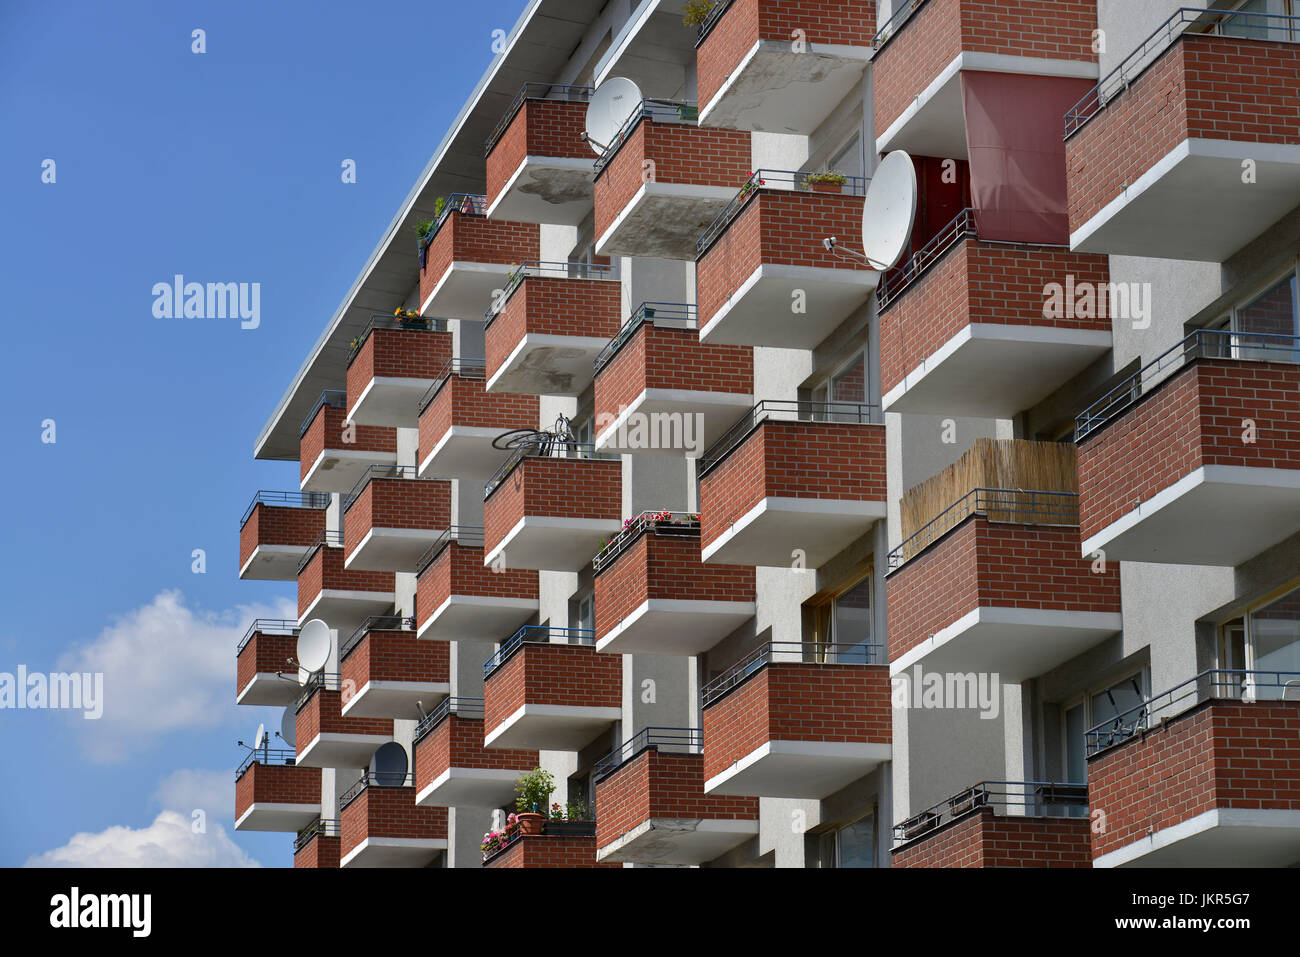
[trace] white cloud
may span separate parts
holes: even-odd
[[[24,865],[30,867],[259,867],[259,863],[231,841],[220,824],[207,826],[206,833],[194,833],[189,818],[172,811],[162,811],[149,827],[137,829],[116,825],[98,833],[78,833],[64,846],[30,857]]]
[[[209,818],[233,818],[235,795],[234,774],[230,771],[181,769],[174,772],[162,780],[154,792],[153,797],[163,809],[175,811],[188,816],[196,809],[202,809]]]
[[[169,589],[158,594],[150,603],[117,618],[92,641],[72,648],[60,657],[57,668],[62,671],[104,673],[104,712],[100,720],[73,722],[85,736],[87,756],[93,761],[112,762],[154,745],[163,734],[179,730],[212,728],[232,722],[235,716],[234,693],[235,647],[254,618],[296,618],[296,605],[286,598],[273,605],[240,606],[220,613],[187,608],[181,592]]]

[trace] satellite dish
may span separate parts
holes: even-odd
[[[632,80],[620,77],[613,77],[601,84],[590,98],[586,115],[586,139],[598,156],[603,154],[613,142],[624,123],[639,106],[643,98],[639,87]]]
[[[309,621],[301,628],[296,646],[298,663],[303,670],[313,673],[323,670],[327,665],[332,648],[332,640],[330,628],[325,622],[319,619],[314,619]]]
[[[283,712],[281,722],[280,736],[289,746],[296,746],[296,714],[291,708],[286,707]]]
[[[374,785],[400,787],[405,783],[408,766],[407,755],[403,746],[395,741],[390,741],[379,748],[371,758],[370,767]]]
[[[266,733],[264,724],[259,724],[254,740],[253,748],[256,750],[260,750],[264,745],[266,741]]]
[[[918,193],[917,178],[914,164],[909,154],[900,150],[887,155],[876,170],[866,194],[863,211],[863,248],[869,266],[878,271],[888,270],[896,265],[903,256],[914,225]]]

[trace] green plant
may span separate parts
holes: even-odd
[[[423,248],[429,244],[429,235],[432,231],[435,224],[435,220],[422,220],[417,222],[415,227],[420,247]]]
[[[589,810],[584,802],[580,798],[570,800],[567,805],[565,813],[568,821],[585,821],[589,820]]]
[[[558,803],[552,803],[549,815],[549,820],[555,822],[563,822],[565,819],[565,812]]]
[[[683,6],[683,23],[688,26],[699,27],[704,23],[710,13],[721,0],[689,0]]]
[[[847,182],[847,176],[837,171],[821,171],[807,174],[806,179],[808,183],[826,183],[842,185]]]
[[[516,802],[517,810],[522,813],[539,813],[548,806],[550,796],[555,790],[554,778],[549,772],[539,767],[520,776],[515,785],[515,791],[519,795]]]
[[[445,197],[440,196],[435,199],[434,222],[441,218],[443,212],[447,205],[447,201]]]

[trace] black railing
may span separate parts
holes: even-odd
[[[340,812],[370,787],[414,787],[414,774],[385,771],[367,771],[340,797],[339,806]]]
[[[561,821],[545,820],[540,835],[527,835],[535,837],[577,837],[588,838],[596,836],[596,821]],[[483,853],[482,862],[485,867],[519,842],[525,836],[521,828],[516,826],[500,834],[492,847]]]
[[[624,121],[609,144],[592,143],[603,150],[595,162],[598,177],[628,139],[638,124],[645,120],[651,120],[657,122],[682,124],[696,126],[698,118],[698,106],[693,102],[654,98],[645,98],[629,115]]]
[[[430,547],[421,556],[416,564],[416,576],[420,576],[453,541],[462,547],[469,548],[482,548],[484,544],[483,526],[451,526],[442,532]]]
[[[893,829],[896,844],[902,844],[927,835],[945,824],[978,810],[989,808],[1000,814],[1006,814],[1005,808],[1020,808],[1016,816],[1033,817],[1087,817],[1088,791],[1086,783],[985,781],[974,785],[895,825]]]
[[[236,770],[235,777],[237,782],[250,767],[256,764],[271,766],[294,766],[296,762],[296,750],[279,748],[273,749],[264,747],[255,749],[248,754]]]
[[[236,650],[237,656],[241,653],[251,640],[254,635],[259,633],[271,635],[296,636],[299,630],[298,622],[294,620],[274,619],[255,619],[238,644]]]
[[[1078,493],[1055,491],[987,488],[981,487],[972,490],[922,526],[887,555],[887,571],[895,571],[972,515],[984,515],[989,521],[1032,525],[1079,526]]]
[[[347,512],[361,495],[367,485],[373,480],[380,480],[384,479],[408,481],[433,481],[431,480],[420,480],[417,467],[413,466],[385,465],[369,465],[362,476],[343,499],[343,512]]]
[[[553,438],[545,438],[519,445],[511,455],[493,474],[485,485],[484,496],[485,501],[521,463],[528,459],[539,458],[555,458],[575,460],[602,459],[618,458],[616,454],[598,453],[592,443],[562,440]]]
[[[318,691],[338,691],[342,689],[341,674],[321,671],[309,674],[303,685],[301,692],[295,703],[295,713],[299,712],[308,704]]]
[[[1076,416],[1075,441],[1079,443],[1091,433],[1101,428],[1173,375],[1200,359],[1300,363],[1300,337],[1224,330],[1196,330],[1118,385]]]
[[[280,507],[323,509],[329,506],[331,497],[328,493],[295,491],[276,491],[258,490],[241,518],[240,527],[243,528],[259,504]]]
[[[882,25],[874,36],[872,42],[873,49],[878,51],[895,37],[928,0],[898,0],[897,4],[892,10],[890,18]]]
[[[523,85],[504,112],[485,143],[485,155],[490,154],[526,100],[556,100],[572,102],[587,102],[594,91],[593,87],[556,84],[533,81]]]
[[[321,393],[300,427],[300,439],[307,432],[315,418],[322,408],[328,407],[338,409],[346,409],[347,403],[346,391],[338,390],[326,390]]]
[[[768,169],[760,169],[750,174],[749,178],[741,185],[737,194],[720,212],[701,235],[696,244],[697,261],[719,239],[744,208],[754,197],[763,192],[814,192],[814,183],[825,180],[827,173],[815,170],[795,171]],[[843,179],[843,183],[832,183],[839,186],[838,195],[864,196],[871,178],[853,175],[832,174]]]
[[[673,727],[646,727],[596,762],[593,768],[593,780],[598,781],[617,771],[620,767],[641,753],[652,748],[665,753],[698,754],[702,752],[703,738],[701,729]]]
[[[321,547],[342,547],[344,543],[343,532],[339,531],[325,530],[312,544],[307,547],[299,561],[297,570],[300,575]]]
[[[1266,700],[1300,701],[1300,672],[1249,670],[1212,670],[1207,670],[1163,693],[1151,696],[1093,727],[1085,733],[1086,749],[1089,757],[1103,750],[1122,743],[1190,710],[1203,702],[1211,700],[1233,700],[1250,703]]]
[[[603,348],[594,361],[595,372],[599,373],[632,337],[643,324],[695,330],[698,325],[698,312],[696,304],[664,302],[643,302],[625,322],[616,336]]]
[[[377,330],[386,330],[432,332],[448,331],[446,320],[427,317],[401,315],[373,314],[361,332],[351,342],[349,348],[348,365],[350,365],[373,332]]]
[[[434,710],[423,717],[417,725],[413,737],[413,746],[449,716],[455,716],[464,720],[484,720],[484,698],[444,697]]]
[[[486,379],[485,358],[453,358],[440,371],[430,387],[421,398],[418,404],[417,414],[421,415],[434,400],[448,380],[453,376],[470,379]]]
[[[444,199],[444,203],[429,230],[417,239],[420,269],[424,270],[427,260],[427,251],[430,244],[452,213],[459,213],[463,215],[482,217],[486,216],[487,208],[486,196],[481,194],[453,193]]]
[[[595,645],[595,634],[593,629],[529,625],[521,628],[498,649],[483,665],[483,675],[485,680],[496,670],[504,664],[526,644],[544,645],[548,644]]]
[[[513,268],[508,275],[504,286],[499,294],[493,296],[493,300],[485,312],[485,329],[491,324],[504,308],[520,285],[529,277],[560,279],[609,280],[616,278],[613,266],[579,261],[527,261]]]
[[[619,556],[630,547],[640,535],[648,531],[658,535],[699,538],[700,532],[700,518],[698,513],[678,512],[666,510],[648,510],[632,519],[625,520],[623,529],[603,546],[593,560],[593,570],[596,575],[612,565]]]
[[[873,404],[841,401],[817,402],[798,400],[762,400],[732,426],[699,459],[698,474],[701,478],[722,461],[765,421],[780,421],[826,423],[878,424],[879,420],[879,408]]]
[[[881,277],[877,290],[877,300],[878,312],[883,312],[917,279],[961,241],[967,238],[977,238],[975,211],[971,208],[966,208],[944,227],[919,250],[906,260],[887,272]]]
[[[1292,42],[1300,41],[1300,16],[1242,11],[1213,10],[1183,7],[1177,10],[1065,114],[1065,138],[1069,138],[1103,110],[1184,35],[1207,36]]]
[[[339,838],[341,834],[338,821],[333,819],[318,819],[296,834],[294,844],[294,851],[295,855],[314,839],[318,837],[331,838]]]
[[[732,5],[733,0],[713,0],[713,5],[708,11],[702,22],[696,26],[697,34],[695,44],[697,49],[712,31],[721,18]]]
[[[371,632],[413,631],[415,624],[414,617],[388,615],[386,616],[370,616],[357,628],[341,646],[339,659],[341,663]]]
[[[767,642],[755,649],[707,683],[701,690],[701,707],[706,708],[746,682],[748,678],[770,664],[794,663],[836,665],[879,665],[887,663],[884,644],[878,643],[772,642]]]

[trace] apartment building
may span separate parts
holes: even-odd
[[[257,458],[300,461],[299,490],[258,494],[241,523],[240,576],[298,582],[298,621],[256,622],[238,651],[238,701],[286,707],[282,741],[254,752],[237,773],[237,827],[295,832],[295,866],[575,867],[1274,866],[1300,862],[1300,2],[1253,0],[1190,10],[1171,0],[720,0],[532,0],[256,440]],[[915,173],[914,222],[897,264],[863,262],[864,199],[883,158],[904,151]],[[519,776],[539,766],[552,774],[563,815],[536,835],[505,824]],[[635,92],[608,143],[587,136],[588,108],[613,82]],[[322,667],[301,667],[300,630],[317,619],[331,631]]]

